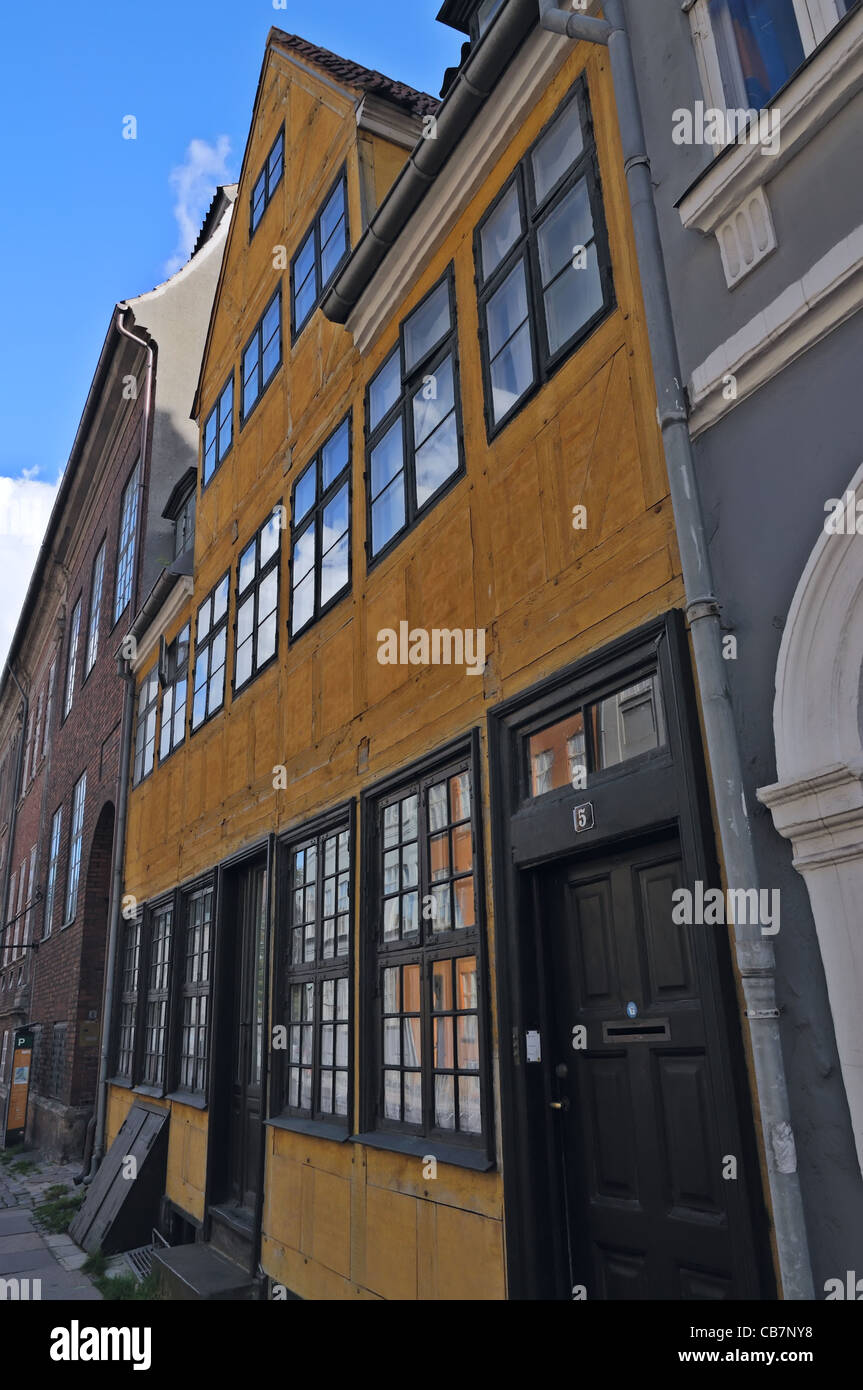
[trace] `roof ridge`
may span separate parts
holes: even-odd
[[[439,99],[352,59],[344,57],[311,41],[273,26],[270,32],[271,39],[313,62],[347,85],[356,86],[368,92],[375,92],[419,116],[433,113],[440,105]]]

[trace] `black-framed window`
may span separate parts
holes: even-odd
[[[480,341],[488,435],[493,436],[579,345],[613,305],[614,295],[595,144],[585,82],[581,78],[520,163],[475,232],[476,275],[479,297]]]
[[[250,237],[253,235],[281,179],[284,166],[284,128],[277,135],[259,175],[253,186],[250,197]]]
[[[149,909],[148,913],[146,997],[144,1007],[144,1022],[142,1072],[142,1084],[160,1089],[164,1088],[170,1011],[171,952],[174,922],[174,905],[171,901]]]
[[[191,718],[190,725],[193,733],[224,705],[230,571],[213,588],[199,608],[196,620],[195,653]]]
[[[294,487],[291,514],[291,602],[290,631],[293,638],[315,621],[350,589],[351,457],[351,418],[349,414],[299,476]]]
[[[483,1018],[480,868],[471,754],[467,753],[401,784],[371,801],[370,878],[373,905],[368,948],[373,981],[371,1016],[376,1089],[366,1102],[367,1119],[378,1129],[480,1148],[486,1142],[489,1120],[482,1048]]]
[[[281,286],[279,286],[264,311],[242,354],[242,388],[241,421],[245,421],[277,370],[282,359],[281,310]]]
[[[204,431],[202,467],[202,486],[206,487],[232,446],[233,435],[234,372],[232,368],[231,373],[205,423]]]
[[[130,1085],[134,1083],[139,1007],[139,993],[143,915],[139,911],[124,923],[121,950],[119,997],[115,1051],[115,1072],[117,1077],[127,1081]]]
[[[288,1034],[281,1079],[281,1103],[284,1115],[348,1124],[350,1112],[351,999],[350,970],[352,907],[352,828],[349,812],[332,818],[325,826],[299,833],[285,846],[286,894],[280,917],[280,1002]]]
[[[138,691],[134,751],[133,785],[136,785],[152,772],[155,759],[157,712],[159,684],[157,666],[154,666],[142,681]]]
[[[106,550],[106,540],[102,541],[93,564],[86,653],[84,672],[85,678],[90,673],[98,655],[102,592],[103,588]]]
[[[214,889],[211,883],[184,896],[183,974],[181,988],[181,1004],[178,1076],[180,1090],[201,1095],[206,1093],[210,1039],[210,994]]]
[[[194,545],[196,505],[196,490],[193,485],[178,503],[176,513],[172,519],[174,532],[173,557],[175,561]]]
[[[572,706],[563,715],[559,713],[526,735],[524,765],[525,795],[532,799],[563,787],[584,789],[595,776],[632,759],[661,750],[667,743],[666,724],[658,671],[652,671],[618,685],[589,701]]]
[[[43,924],[43,938],[49,937],[52,931],[55,900],[59,865],[62,824],[62,806],[55,811],[52,820],[49,847],[49,858]]]
[[[63,719],[67,717],[72,707],[77,667],[81,620],[81,598],[80,596],[73,607],[69,628],[69,638],[63,708]]]
[[[237,573],[233,690],[237,692],[251,680],[277,655],[279,597],[281,520],[280,507],[275,510],[240,554]]]
[[[457,327],[453,271],[451,267],[400,326],[400,340],[370,383],[366,397],[368,544],[369,560],[380,557],[465,469],[458,374]]]
[[[190,624],[186,623],[166,649],[163,670],[160,674],[163,687],[161,705],[159,749],[159,759],[161,764],[185,739],[190,638]]]
[[[303,238],[290,266],[292,340],[296,339],[322,299],[325,291],[350,251],[346,169],[343,168],[309,229]]]
[[[81,863],[87,775],[85,771],[73,788],[66,898],[64,913],[64,925],[71,923],[76,914]]]
[[[134,574],[134,563],[139,499],[138,499],[140,459],[135,465],[124,489],[121,504],[115,587],[114,624],[118,621],[131,600]]]

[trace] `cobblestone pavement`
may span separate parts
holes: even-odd
[[[9,1164],[0,1165],[0,1300],[17,1296],[59,1301],[100,1301],[101,1295],[81,1268],[86,1256],[67,1234],[54,1235],[43,1232],[33,1219],[32,1208],[44,1199],[48,1187],[62,1184],[74,1190],[72,1175],[81,1169],[79,1164],[57,1163],[42,1159],[38,1153],[28,1152]],[[34,1164],[33,1168],[23,1173],[14,1170],[21,1161]],[[20,1282],[14,1292],[7,1281],[15,1279]]]

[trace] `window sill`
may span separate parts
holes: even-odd
[[[140,1083],[131,1088],[137,1094],[154,1099],[163,1099],[165,1096],[164,1088],[150,1085],[144,1083]]]
[[[180,1090],[176,1090],[164,1095],[164,1099],[191,1107],[202,1111],[207,1110],[208,1104],[206,1096],[196,1093]]]
[[[323,1138],[342,1144],[352,1138],[348,1124],[331,1123],[321,1120],[304,1119],[299,1117],[281,1115],[271,1117],[264,1121],[265,1126],[315,1137]]]
[[[119,1077],[109,1077],[107,1083],[109,1085],[129,1091],[133,1091],[135,1089],[132,1084],[127,1078]]]
[[[496,1166],[495,1160],[489,1158],[484,1149],[472,1149],[468,1147],[413,1135],[374,1131],[350,1135],[351,1142],[361,1143],[373,1148],[424,1158],[433,1156],[438,1162],[482,1172],[493,1170]]]
[[[851,14],[832,31],[772,101],[771,108],[781,111],[780,148],[776,155],[762,155],[760,144],[730,144],[719,153],[678,201],[677,206],[683,226],[709,235],[741,204],[747,195],[768,182],[815,137],[839,109],[847,104],[863,76],[863,9]]]

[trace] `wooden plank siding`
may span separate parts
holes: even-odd
[[[233,448],[198,501],[193,598],[164,635],[169,642],[224,572],[231,568],[228,679],[232,672],[235,567],[240,551],[278,503],[288,506],[296,476],[350,408],[353,413],[352,592],[289,646],[289,532],[282,544],[278,660],[196,733],[130,795],[124,890],[145,901],[210,869],[226,856],[270,832],[282,833],[473,728],[481,730],[486,884],[491,882],[485,719],[489,707],[682,601],[682,583],[662,451],[607,55],[578,44],[442,246],[417,271],[372,349],[361,357],[348,331],[327,321],[319,309],[291,349],[289,273],[273,269],[273,247],[283,244],[290,259],[342,164],[347,165],[352,244],[362,231],[355,98],[270,50],[223,269],[201,386],[201,426],[233,367],[238,401],[241,352],[279,281],[283,284],[283,363],[243,428],[236,414]],[[370,1147],[267,1128],[262,1260],[267,1274],[304,1297],[504,1298],[503,1176],[440,1164],[436,1181],[423,1181],[421,1161]],[[491,201],[586,64],[618,306],[490,445],[484,422],[473,251],[473,231]],[[467,472],[382,562],[367,573],[363,427],[365,386],[397,340],[398,324],[453,262]],[[462,667],[379,665],[377,632],[403,621],[422,628],[486,629],[485,675],[470,678]],[[204,1199],[207,1113],[176,1106],[171,1127],[169,1196],[200,1221]],[[285,125],[285,175],[250,244],[248,233],[249,190],[283,121]],[[376,188],[381,196],[407,155],[379,138],[362,136],[373,147]],[[122,1124],[125,1097],[113,1087],[109,1130]],[[573,530],[572,508],[587,506],[588,529]],[[494,969],[494,922],[488,889],[489,960]],[[277,765],[287,767],[287,792],[272,787]],[[358,1092],[360,1047],[355,1047],[354,1097]],[[361,1016],[355,971],[354,1020]],[[359,836],[354,850],[359,903]]]

